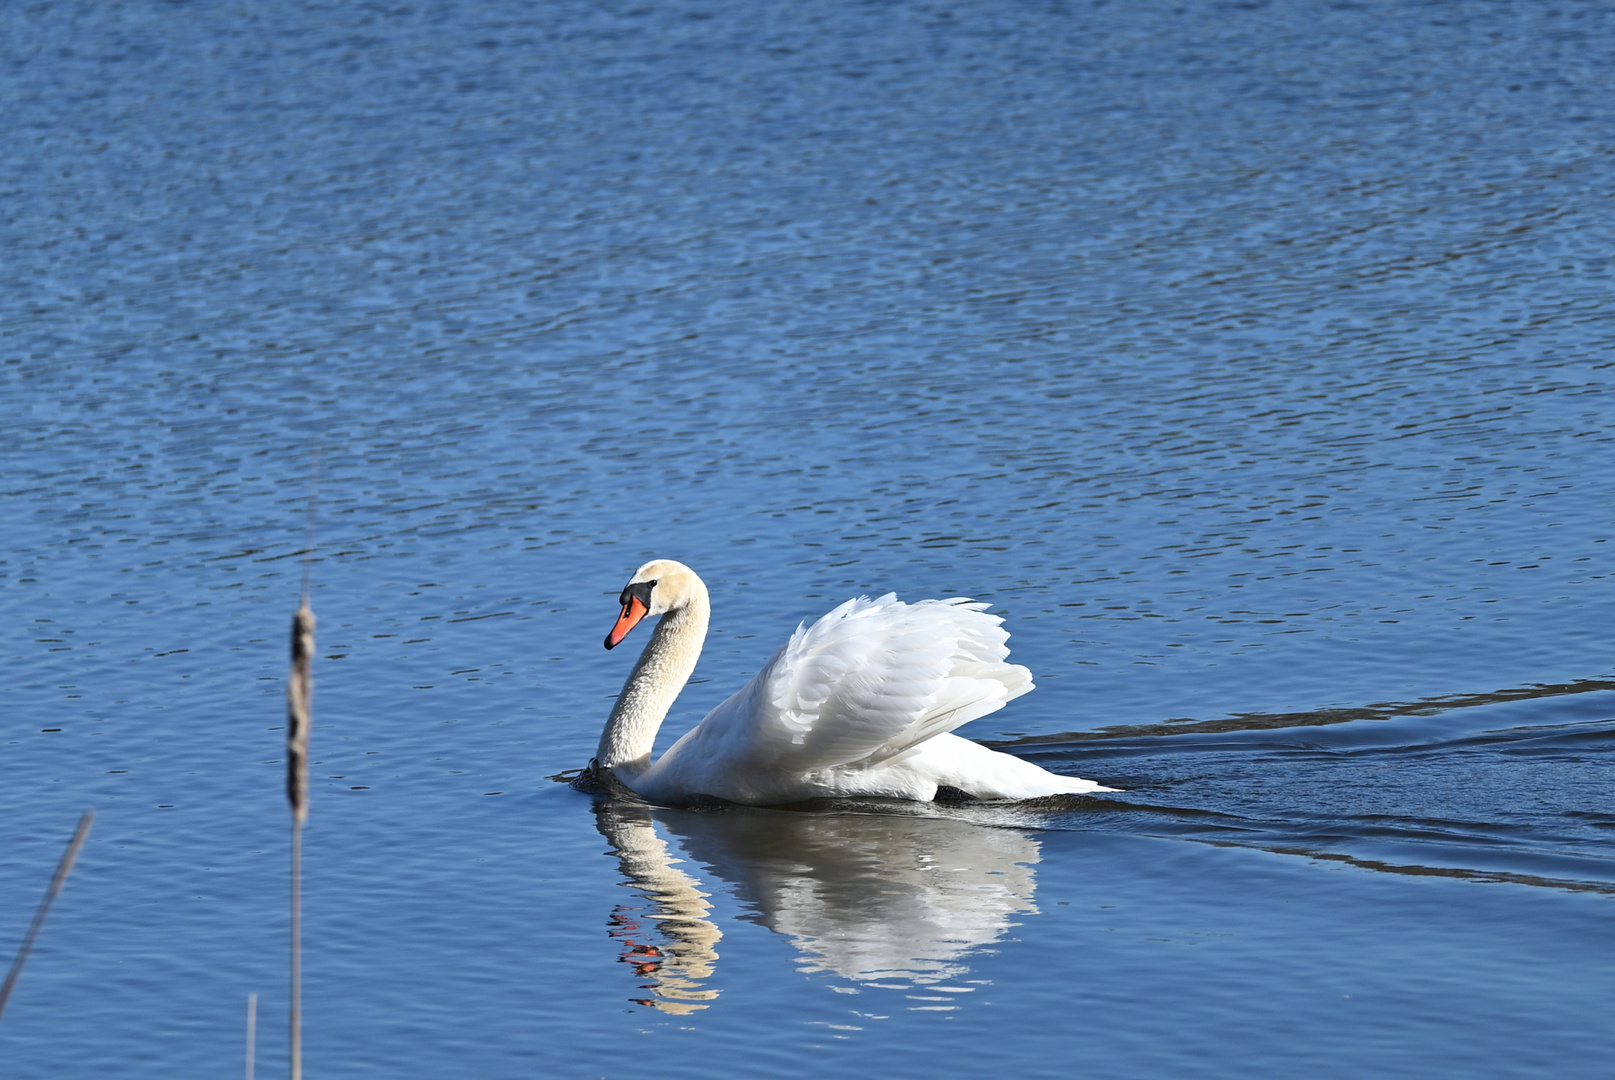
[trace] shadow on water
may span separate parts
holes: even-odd
[[[929,987],[967,975],[970,955],[999,941],[1020,915],[1034,913],[1040,830],[1108,831],[1259,849],[1386,873],[1615,894],[1615,682],[1591,681],[1459,696],[1441,701],[1126,729],[1124,733],[999,743],[1057,771],[1080,772],[1127,789],[1107,797],[1059,797],[1014,804],[829,801],[784,808],[647,806],[623,790],[595,789],[597,822],[640,901],[618,905],[609,916],[610,931],[647,992],[638,1002],[677,1015],[703,1008],[719,994],[710,985],[722,936],[700,874],[710,874],[758,923],[788,939],[800,954],[799,970],[889,988]]]

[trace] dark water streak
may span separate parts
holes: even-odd
[[[1177,719],[1154,725],[1110,725],[1095,731],[1054,733],[1007,740],[983,740],[986,744],[1000,749],[1051,743],[1076,742],[1090,740],[1317,726],[1365,720],[1384,720],[1406,716],[1425,716],[1468,707],[1615,689],[1615,681],[1592,679],[1569,683],[1514,688],[1414,702],[1382,702],[1351,708],[1335,708],[1276,714],[1247,713],[1214,720]]]

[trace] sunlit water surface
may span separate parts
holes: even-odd
[[[1,7],[0,293],[3,653],[10,673],[1,739],[0,948],[18,941],[81,808],[100,818],[0,1026],[5,1076],[228,1076],[241,1068],[247,994],[261,994],[260,1071],[284,1063],[287,816],[280,795],[281,684],[317,472],[312,585],[321,630],[306,887],[306,1054],[311,1077],[1606,1076],[1615,1057],[1615,706],[1610,275],[1614,9],[1599,4],[487,3],[13,4]],[[631,658],[598,647],[626,576],[652,555],[691,562],[714,590],[713,637],[668,730],[680,731],[753,673],[798,622],[863,591],[990,600],[1040,689],[966,732],[1124,793],[1012,807],[879,805],[683,810],[595,800],[552,778],[584,765]]]

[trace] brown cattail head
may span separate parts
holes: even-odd
[[[308,755],[312,686],[311,667],[315,646],[315,617],[305,596],[293,617],[291,637],[291,667],[287,689],[288,720],[287,725],[287,796],[295,821],[300,825],[306,820],[308,805]]]

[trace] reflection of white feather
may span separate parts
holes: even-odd
[[[606,806],[601,809],[601,827],[615,849],[623,872],[649,903],[649,907],[620,906],[612,913],[610,934],[625,945],[621,959],[650,981],[641,985],[655,996],[642,1002],[663,1011],[681,1015],[707,1007],[702,1003],[718,997],[717,990],[703,988],[719,956],[714,946],[723,935],[707,917],[711,907],[695,879],[677,868],[666,844],[657,834],[649,816],[633,807]]]
[[[691,857],[730,885],[758,922],[787,937],[804,954],[803,971],[832,973],[859,982],[931,983],[964,975],[969,953],[998,941],[1021,914],[1034,912],[1035,864],[1040,859],[1039,843],[1027,833],[949,819],[876,814],[797,813],[761,810],[706,813],[622,806],[602,812],[601,823],[622,858],[623,869],[645,895],[694,913],[688,897],[701,895],[687,876],[674,868],[666,846],[650,831],[652,816]],[[671,953],[715,957],[710,947],[719,933],[705,918],[684,916],[660,923]],[[697,982],[710,974],[710,959],[706,968],[685,962],[679,977]]]
[[[764,873],[753,877],[759,916],[770,929],[789,937],[807,958],[802,971],[828,971],[854,981],[903,980],[924,983],[959,977],[968,969],[961,961],[972,951],[996,942],[1014,923],[1015,915],[1034,912],[1035,875],[1030,865],[1039,861],[1039,844],[1027,834],[942,819],[908,821],[894,836],[894,820],[876,817],[812,822],[811,836],[797,836],[811,847],[812,869],[804,874]]]

